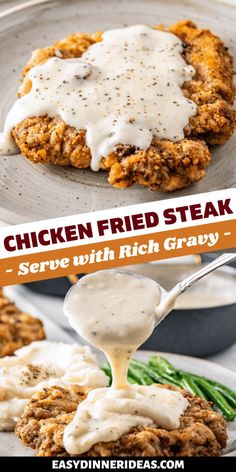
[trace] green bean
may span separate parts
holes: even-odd
[[[180,386],[179,380],[178,382],[170,376],[166,374],[162,375],[157,371],[146,364],[140,361],[132,360],[131,365],[135,367],[141,371],[145,372],[152,380],[161,384],[165,384],[166,383],[177,386]]]
[[[169,375],[176,375],[176,369],[164,358],[160,356],[153,356],[149,359],[148,364],[151,365],[158,367],[161,371],[162,371]]]
[[[207,381],[209,383],[218,391],[228,400],[232,407],[236,408],[236,392],[235,392],[228,387],[214,380],[208,378],[204,376],[198,376],[200,375],[190,373],[190,374],[195,381],[203,379]],[[181,374],[186,374],[186,372],[181,370],[179,372],[181,376]]]
[[[137,363],[142,367],[143,367],[150,377],[157,382],[162,384],[166,384],[167,383],[176,386],[181,387],[179,380],[175,379],[169,375],[165,373],[160,372],[156,367],[151,367],[148,365],[139,361],[134,360],[131,362],[135,362]]]
[[[216,384],[217,385],[211,384],[214,386],[215,390],[219,391],[225,398],[228,402],[233,408],[236,408],[236,401],[234,397],[232,396],[231,392],[227,390],[227,388],[225,389],[221,387]]]
[[[191,393],[204,399],[207,400],[207,396],[205,394],[200,388],[195,381],[191,376],[191,375],[186,374],[182,374],[181,377],[181,379],[183,383],[183,388],[186,388]]]
[[[213,388],[213,386],[204,379],[198,378],[196,381],[197,383],[205,393],[215,404],[222,412],[228,421],[233,421],[236,417],[236,413],[221,393]]]
[[[129,374],[127,378],[129,384],[137,384],[137,383]]]
[[[159,360],[163,360],[163,358],[159,357],[154,358],[154,357],[150,359],[150,361],[149,366],[162,377],[164,381],[163,383],[169,383],[172,385],[179,386],[177,387],[182,387],[177,371],[174,370],[174,368],[171,369],[161,361],[160,363]],[[158,359],[157,361],[155,360]]]
[[[181,388],[181,384],[180,379],[175,378],[168,374],[161,372],[157,369],[157,371],[161,376],[163,380],[163,382],[161,383],[170,384]],[[155,368],[152,369],[155,370]]]
[[[149,385],[153,384],[153,381],[147,373],[142,369],[133,365],[132,366],[130,362],[128,373],[138,384],[145,385]]]
[[[210,383],[212,385],[224,395],[223,391],[231,397],[231,401],[235,404],[234,405],[232,405],[236,407],[236,392],[235,392],[225,385],[215,380],[209,379],[206,377],[194,374],[190,374],[197,379],[203,379]],[[181,370],[180,373],[182,372]]]
[[[215,381],[209,380],[210,383],[216,387],[214,388],[216,388],[225,392],[232,398],[232,401],[234,401],[234,405],[236,408],[236,392],[235,392],[228,387],[223,384],[220,383]]]
[[[164,379],[156,372],[152,369],[150,368],[144,363],[140,361],[134,359],[131,361],[131,365],[133,365],[142,369],[154,380],[157,382],[162,384],[165,383]]]

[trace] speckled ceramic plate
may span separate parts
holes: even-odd
[[[90,32],[112,28],[130,24],[144,23],[152,25],[161,22],[169,24],[183,18],[190,18],[197,22],[200,27],[208,27],[221,36],[236,57],[236,46],[232,43],[235,36],[236,6],[227,1],[205,0],[145,0],[67,0],[59,1],[29,2],[34,5],[6,15],[0,14],[0,105],[1,109],[0,127],[2,127],[8,110],[14,100],[21,71],[34,48],[46,46],[72,32],[79,31]],[[207,171],[207,176],[199,183],[188,189],[170,194],[152,192],[139,186],[123,190],[111,188],[106,180],[107,176],[104,172],[95,173],[89,170],[83,171],[71,168],[66,169],[47,165],[34,165],[21,156],[0,157],[0,219],[8,223],[17,223],[127,205],[225,188],[236,187],[236,134],[229,142],[213,151],[213,161]],[[9,8],[12,2],[6,2]]]

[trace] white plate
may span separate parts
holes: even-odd
[[[92,32],[98,30],[103,30],[128,24],[143,23],[151,25],[161,22],[169,24],[183,18],[190,18],[196,21],[200,27],[209,27],[223,38],[236,58],[236,47],[233,41],[235,34],[236,7],[226,1],[222,2],[211,0],[186,0],[179,2],[172,0],[119,0],[71,0],[65,1],[51,1],[13,13],[0,19],[0,64],[0,96],[1,112],[0,127],[2,127],[8,110],[14,100],[21,71],[34,48],[51,44],[55,40],[75,31]],[[207,171],[207,176],[199,183],[188,189],[168,194],[153,192],[138,186],[124,190],[112,188],[106,181],[107,175],[101,172],[95,173],[88,170],[66,169],[52,166],[34,165],[21,156],[1,158],[0,174],[1,190],[0,219],[12,224],[115,207],[203,192],[236,186],[236,135],[228,143],[215,149],[213,153],[213,161]]]

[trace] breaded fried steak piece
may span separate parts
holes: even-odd
[[[15,350],[29,344],[34,341],[45,339],[45,334],[42,322],[38,319],[33,317],[26,313],[20,311],[13,302],[11,302],[6,296],[5,298],[3,290],[0,286],[0,357],[8,356],[14,354]]]
[[[157,385],[159,387],[167,388],[180,391],[189,401],[189,406],[180,421],[180,426],[179,430],[168,431],[160,428],[146,427],[134,428],[122,436],[119,440],[105,443],[99,443],[93,446],[84,456],[135,456],[218,456],[226,445],[227,438],[226,423],[222,415],[212,410],[210,403],[192,395],[188,392],[174,387]],[[26,407],[22,417],[18,420],[15,431],[17,435],[25,445],[37,450],[38,456],[69,456],[63,446],[63,435],[66,426],[71,422],[78,404],[86,398],[86,391],[83,387],[73,386],[67,389],[55,387],[48,388],[34,395]]]
[[[192,21],[185,20],[172,25],[167,31],[174,33],[184,42],[184,50],[183,54],[186,62],[194,67],[196,72],[192,80],[184,83],[183,93],[197,104],[197,114],[191,117],[188,125],[185,130],[185,139],[176,143],[166,140],[161,140],[154,136],[151,146],[146,151],[129,146],[120,144],[113,153],[101,159],[100,168],[109,172],[108,180],[113,186],[123,188],[137,183],[155,190],[170,191],[186,187],[204,177],[206,168],[211,158],[207,144],[223,144],[232,134],[235,128],[236,116],[233,107],[235,92],[233,84],[233,69],[232,58],[221,40],[207,30],[198,29]],[[53,118],[46,116],[28,118],[14,128],[12,133],[22,153],[33,162],[51,163],[63,166],[73,166],[79,168],[89,167],[91,159],[90,149],[86,145],[84,130],[78,130],[69,126],[58,117]],[[91,35],[77,33],[73,34],[49,47],[36,50],[27,64],[23,72],[23,82],[19,91],[19,97],[30,91],[31,81],[27,76],[28,70],[54,56],[67,59],[81,56],[91,44],[102,40],[102,33]],[[165,29],[159,25],[158,29]]]

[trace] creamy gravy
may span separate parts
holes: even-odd
[[[72,422],[66,427],[64,435],[64,444],[67,451],[72,454],[81,454],[90,449],[96,442],[115,440],[136,425],[158,425],[167,429],[178,429],[180,416],[189,404],[180,393],[152,386],[131,386],[127,381],[127,372],[130,359],[139,346],[150,336],[160,315],[156,310],[161,298],[161,290],[159,285],[153,280],[137,275],[111,270],[97,272],[82,278],[77,285],[71,288],[65,300],[64,309],[71,325],[86,341],[103,350],[110,362],[113,375],[113,383],[111,388],[96,389],[90,392],[87,398],[79,406]],[[170,303],[166,302],[166,309],[170,309],[174,302],[171,298]]]
[[[174,141],[184,139],[184,129],[190,120],[188,119],[196,113],[197,105],[184,96],[181,88],[184,82],[191,79],[195,73],[193,67],[187,64],[182,56],[183,45],[180,39],[171,33],[161,31],[142,25],[138,25],[106,31],[101,42],[91,45],[81,58],[64,60],[57,57],[52,58],[30,70],[28,76],[32,83],[31,91],[16,101],[8,114],[0,141],[0,153],[5,154],[16,153],[16,147],[11,134],[12,128],[28,117],[47,115],[53,117],[59,115],[69,126],[86,130],[86,142],[92,153],[91,168],[95,171],[99,170],[101,157],[113,152],[117,144],[128,144],[145,150],[150,146],[153,136]]]
[[[64,438],[64,445],[67,451],[73,454],[80,454],[87,451],[96,443],[100,441],[113,441],[118,439],[132,428],[136,426],[158,426],[168,430],[179,428],[179,418],[187,406],[187,402],[181,394],[172,391],[151,386],[132,385],[124,389],[103,388],[92,390],[89,394],[86,400],[81,403],[71,423],[67,426]]]

